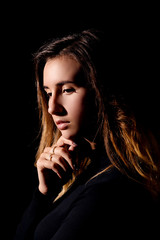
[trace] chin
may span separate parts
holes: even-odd
[[[78,134],[67,131],[61,131],[62,136],[66,139],[72,140],[76,139],[76,138]]]

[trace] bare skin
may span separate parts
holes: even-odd
[[[64,178],[68,175],[74,170],[72,157],[75,150],[77,146],[74,142],[74,140],[80,132],[82,133],[86,123],[87,123],[88,117],[86,117],[86,103],[87,89],[83,86],[77,84],[77,78],[81,70],[79,63],[72,59],[67,57],[57,58],[48,60],[44,68],[43,76],[43,80],[44,90],[48,97],[48,112],[52,117],[55,124],[60,131],[62,135],[54,146],[45,148],[43,152],[37,162],[37,167],[39,182],[39,191],[43,194],[47,194],[49,191],[50,181],[49,175],[53,174],[57,174],[60,179]],[[53,188],[56,182],[52,184]]]
[[[52,170],[61,180],[62,176],[62,170],[67,176],[67,172],[69,172],[69,168],[74,169],[72,161],[71,154],[75,149],[77,145],[71,140],[65,139],[65,138],[61,136],[54,147],[47,147],[41,155],[37,162],[37,167],[39,182],[39,191],[43,194],[47,194],[48,190],[49,192],[48,185],[47,176]],[[65,147],[66,145],[68,146],[68,150],[67,151]],[[46,170],[47,168],[48,172]]]

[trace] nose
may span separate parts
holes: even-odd
[[[61,97],[59,97],[55,94],[51,94],[53,95],[49,98],[48,105],[48,110],[49,114],[54,115],[58,115],[62,116],[60,115],[65,115],[66,113],[65,109],[62,104],[60,98]]]

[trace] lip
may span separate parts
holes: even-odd
[[[70,121],[64,121],[60,120],[56,122],[57,127],[59,130],[63,130],[67,129],[69,122]]]

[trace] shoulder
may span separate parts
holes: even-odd
[[[108,192],[119,193],[120,189],[122,191],[126,184],[127,185],[128,185],[130,181],[117,169],[114,166],[106,171],[102,172],[100,172],[89,179],[84,186],[84,189],[87,191],[91,190],[100,192],[102,191],[103,193],[108,195]]]
[[[158,219],[158,204],[154,200],[149,192],[140,184],[132,180],[122,174],[116,169],[111,169],[110,171],[100,174],[86,183],[85,188],[83,193],[90,203],[95,204],[94,212],[98,219],[105,219],[105,221],[100,222],[104,229],[106,224],[112,228],[112,226],[116,226],[119,231],[123,231],[124,226],[132,231],[134,227],[135,234],[146,231],[146,235],[153,231],[157,223],[155,219]],[[144,229],[144,225],[148,230]]]
[[[150,211],[157,206],[150,192],[141,184],[136,182],[125,175],[123,175],[120,171],[113,167],[109,170],[105,172],[101,173],[87,181],[85,185],[84,186],[82,194],[86,195],[87,199],[88,198],[92,197],[93,200],[93,198],[99,202],[103,208],[107,206],[107,205],[114,206],[114,208],[118,211],[123,208],[123,212],[124,210],[128,211],[128,206],[130,210],[130,212],[144,211],[145,213],[147,207],[148,211]]]

